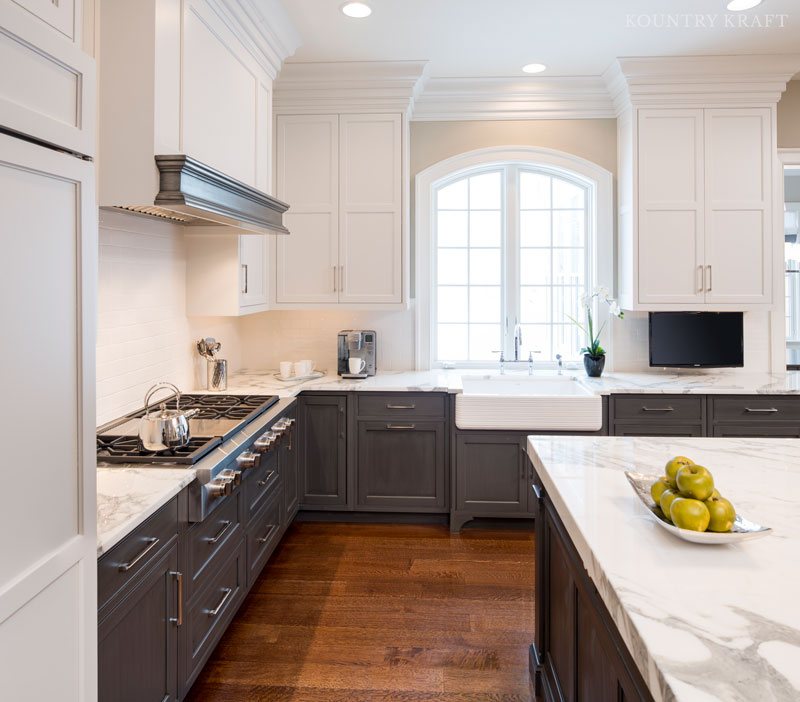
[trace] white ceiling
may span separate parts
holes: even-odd
[[[339,11],[344,0],[282,0],[304,43],[290,61],[323,61],[428,60],[430,77],[521,76],[520,66],[532,62],[544,62],[549,68],[545,76],[599,76],[617,56],[794,53],[800,48],[800,2],[796,0],[765,0],[761,6],[745,13],[727,13],[727,0],[370,0],[374,11],[369,18],[359,20],[346,17]],[[698,13],[715,17],[715,27],[666,28],[628,27],[630,14],[634,24],[667,21],[664,15],[695,25]],[[773,28],[726,26],[726,14],[737,24],[744,15],[751,26],[756,16],[765,25],[768,15],[787,15],[782,19],[775,17]]]

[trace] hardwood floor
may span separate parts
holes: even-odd
[[[193,702],[531,702],[527,651],[534,635],[533,575],[534,541],[531,531],[474,529],[452,536],[446,526],[410,525],[294,523],[264,571],[186,699]]]

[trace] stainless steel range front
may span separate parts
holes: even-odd
[[[189,419],[190,441],[185,447],[158,452],[144,450],[138,436],[139,421],[144,414],[144,408],[99,427],[97,434],[97,459],[99,467],[132,467],[190,468],[196,471],[197,479],[189,487],[189,521],[202,521],[241,481],[244,473],[271,459],[270,454],[284,437],[292,431],[294,419],[284,416],[295,401],[266,395],[195,395],[180,395],[180,409],[198,411]],[[165,401],[166,409],[177,409],[176,395]]]

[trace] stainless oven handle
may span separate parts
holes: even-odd
[[[155,537],[151,537],[144,540],[148,544],[133,560],[128,563],[120,564],[119,569],[120,572],[127,572],[132,568],[154,548],[159,542],[161,540]]]
[[[213,537],[206,537],[205,540],[209,545],[216,544],[222,537],[232,525],[232,520],[225,520],[220,523],[223,525],[221,530]]]
[[[217,616],[224,606],[233,591],[232,588],[223,588],[222,590],[225,594],[215,609],[211,610],[205,610],[209,617],[213,617]]]

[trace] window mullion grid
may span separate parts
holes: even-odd
[[[509,327],[519,322],[520,316],[520,263],[519,248],[520,244],[519,229],[519,193],[518,189],[519,167],[507,166],[505,173],[504,193],[505,207],[505,215],[503,223],[502,257],[505,268],[502,283],[503,287],[502,296],[504,303],[501,320],[502,330],[502,342],[507,358],[511,358],[513,343]]]

